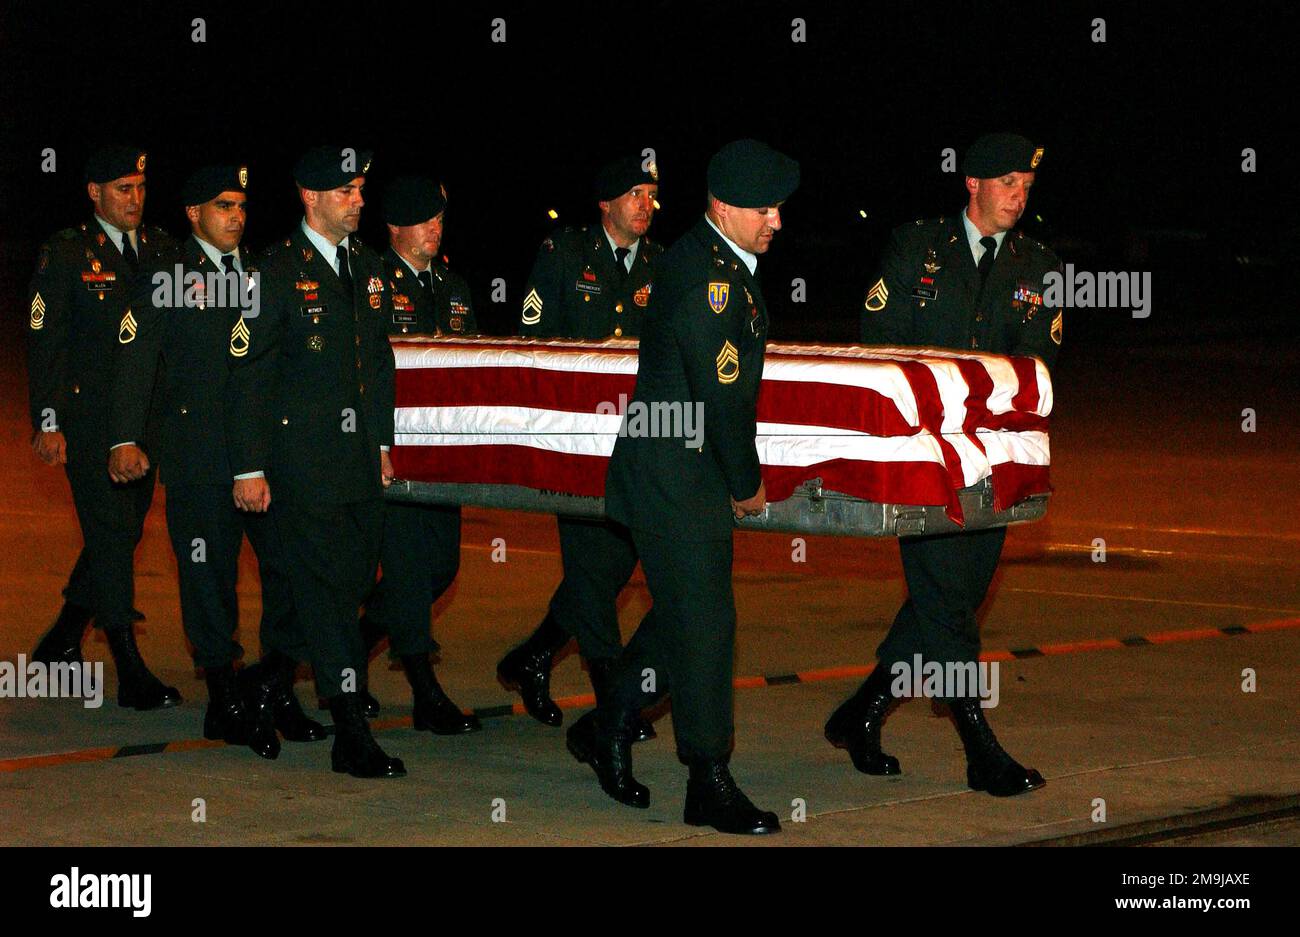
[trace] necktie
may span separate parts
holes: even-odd
[[[347,248],[340,244],[336,247],[336,258],[337,262],[339,279],[345,290],[350,294],[353,292],[353,282],[348,261],[348,253]]]
[[[615,252],[617,272],[620,282],[626,277],[627,271],[625,261],[630,252],[630,248],[616,247]]]
[[[442,333],[439,315],[433,290],[431,274],[429,270],[418,272],[417,276],[425,293],[425,297],[429,304],[429,315],[435,327],[434,331],[435,335],[441,335]]]
[[[237,272],[234,263],[234,254],[223,254],[221,257],[221,264],[224,272],[228,273]]]
[[[985,249],[977,267],[980,278],[981,288],[986,281],[994,263],[997,247],[996,241],[991,235],[980,238],[980,243]]]
[[[138,261],[138,255],[131,243],[129,233],[124,231],[122,234],[122,255],[132,269],[135,267]]]

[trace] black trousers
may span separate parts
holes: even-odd
[[[581,652],[587,659],[610,659],[618,657],[623,651],[617,615],[617,597],[635,570],[638,554],[630,531],[613,521],[572,518],[561,515],[557,519],[564,577],[550,601],[550,614],[563,629],[578,639]]]
[[[351,503],[272,502],[269,517],[278,536],[296,615],[306,642],[306,658],[312,662],[319,694],[327,698],[362,689],[366,684],[366,671],[357,616],[359,607],[374,586],[384,522],[384,503],[378,498]]]
[[[400,656],[428,653],[438,648],[430,633],[430,608],[453,583],[458,573],[460,560],[461,512],[459,507],[406,504],[385,502],[383,539],[380,556],[381,578],[365,603],[367,617],[388,634],[392,651]]]
[[[69,440],[69,459],[66,470],[83,539],[83,547],[63,592],[65,601],[93,610],[98,627],[109,630],[131,627],[134,599],[133,558],[153,496],[156,474],[152,470],[138,482],[117,486],[108,476],[108,449],[96,447],[84,453],[71,451],[74,444]]]
[[[296,633],[291,592],[277,536],[267,515],[238,511],[233,504],[230,485],[167,485],[166,510],[168,531],[177,562],[183,627],[193,649],[195,665],[204,669],[232,664],[239,649],[233,640],[238,624],[237,576],[239,555],[245,533],[257,554],[262,597],[260,640],[263,652],[273,649],[299,660],[306,653],[301,636]]]
[[[641,560],[654,605],[623,652],[613,672],[610,708],[626,713],[639,710],[667,691],[673,695],[672,717],[679,756],[685,761],[726,759],[730,754],[734,732],[733,707],[734,645],[736,617],[732,584],[733,544],[731,540],[692,542],[667,538],[637,529],[630,533]]]
[[[1005,538],[1006,528],[999,527],[985,530],[930,536],[899,538],[900,550],[909,596],[900,609],[888,634],[877,650],[878,663],[886,668],[901,660],[912,664],[914,655],[920,654],[924,661],[967,663],[978,661],[980,641],[976,612],[984,600],[996,570]]]

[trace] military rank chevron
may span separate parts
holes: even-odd
[[[529,325],[533,325],[540,321],[543,304],[543,302],[534,287],[527,295],[523,302],[523,308],[522,323]]]
[[[132,310],[128,307],[120,323],[118,338],[119,344],[128,344],[133,341],[137,334],[138,326],[133,314]]]

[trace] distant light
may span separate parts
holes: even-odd
[[[558,219],[558,214],[553,208],[547,211],[548,217],[553,220]]]
[[[448,257],[445,253],[442,257],[443,264],[450,266],[450,262]]]
[[[1040,224],[1044,222],[1041,216],[1036,214],[1035,217],[1036,219]]]
[[[653,205],[656,210],[661,210],[661,206],[657,199],[652,199]]]
[[[859,210],[859,214],[861,218],[866,219],[868,216],[866,211],[864,210]]]

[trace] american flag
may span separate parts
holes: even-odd
[[[1053,392],[1046,367],[1036,358],[927,349],[769,343],[758,404],[756,444],[769,501],[783,501],[803,482],[820,476],[823,487],[874,502],[945,506],[950,517],[962,521],[957,491],[991,476],[996,510],[1004,510],[1025,497],[1050,491],[1048,423]],[[396,443],[391,457],[398,477],[414,481],[516,485],[577,495],[603,497],[605,474],[622,419],[619,403],[633,396],[637,366],[637,342],[621,339],[592,342],[481,338],[393,338],[396,361]]]

